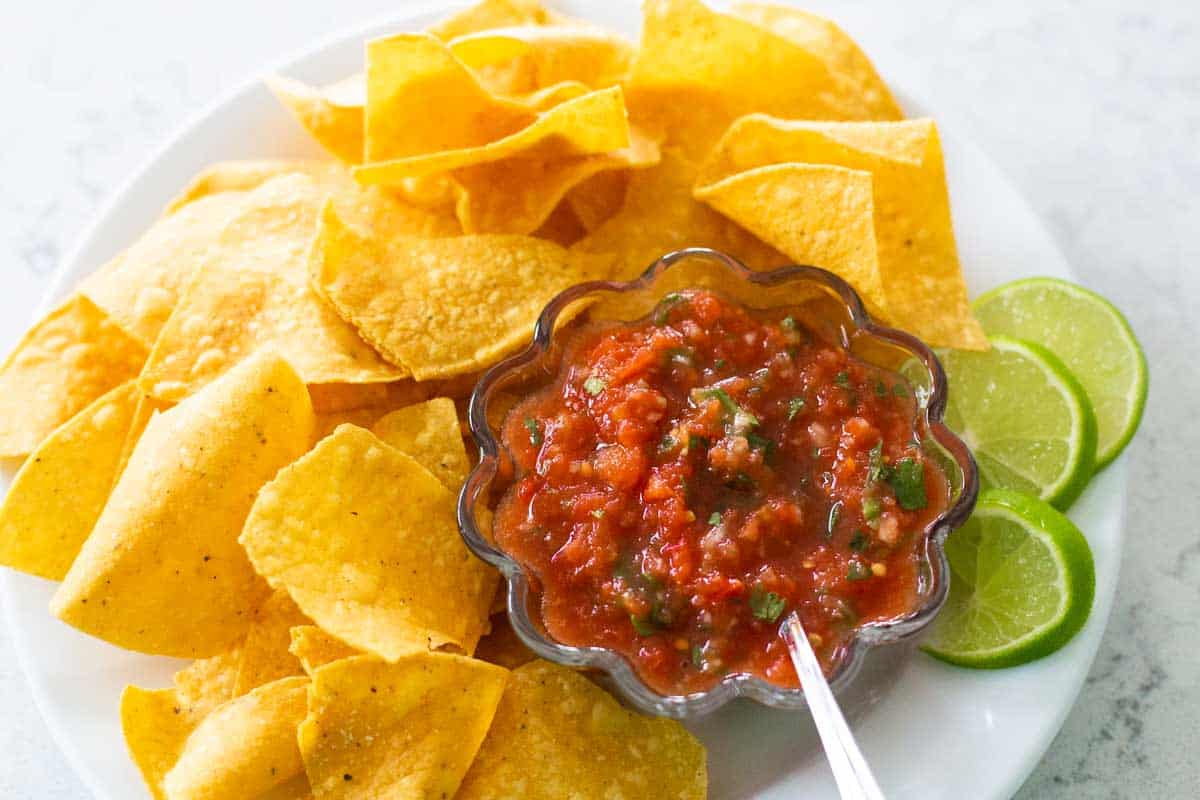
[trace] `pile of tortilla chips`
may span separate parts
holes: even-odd
[[[120,705],[128,747],[155,798],[704,797],[705,751],[679,724],[634,715],[576,673],[535,659],[493,609],[499,575],[469,553],[456,532],[455,496],[470,467],[458,411],[479,373],[529,340],[539,310],[559,291],[587,279],[632,277],[670,249],[716,246],[760,269],[795,261],[823,266],[853,283],[877,317],[944,347],[986,347],[970,311],[956,253],[938,131],[930,120],[907,120],[860,48],[831,22],[798,10],[750,2],[720,14],[693,0],[647,0],[641,45],[525,0],[487,0],[421,33],[402,32],[367,43],[364,70],[323,87],[278,77],[270,85],[283,104],[330,154],[329,161],[218,162],[195,178],[146,232],[31,328],[0,368],[0,457],[24,458],[0,510],[0,564],[61,582],[51,606],[56,617],[95,637],[143,653],[193,659],[167,689],[127,688]]]

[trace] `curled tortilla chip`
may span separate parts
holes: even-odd
[[[451,399],[442,397],[393,411],[376,422],[370,429],[376,436],[405,453],[431,472],[450,492],[457,493],[465,480],[470,468],[454,403]]]
[[[114,472],[113,480],[114,484],[123,472],[136,445],[144,432],[146,427],[155,414],[164,412],[174,404],[159,401],[143,393],[139,389],[136,407],[123,444],[117,468]]]
[[[76,294],[45,316],[28,331],[0,367],[0,457],[23,456],[29,453],[52,432],[102,395],[137,375],[146,358],[146,349],[101,309],[83,295]]]
[[[48,436],[21,466],[0,506],[0,564],[53,580],[62,580],[107,501],[121,462],[122,450],[140,398],[133,381],[126,381],[85,408]]]
[[[165,216],[173,214],[193,202],[213,195],[225,193],[242,193],[251,191],[272,178],[293,172],[313,173],[331,167],[327,162],[291,159],[250,159],[217,162],[208,166],[196,175],[180,193],[169,202],[164,212]]]
[[[633,57],[634,48],[626,39],[602,28],[583,25],[526,25],[479,31],[453,39],[448,44],[451,53],[478,74],[484,86],[495,93],[511,95],[526,93],[564,82],[578,82],[594,89],[616,86],[626,76]]]
[[[451,645],[471,654],[483,629],[498,573],[468,552],[457,532],[454,498],[433,475],[408,456],[363,429],[344,424],[261,489],[240,539],[256,569],[276,588],[285,588],[300,608],[324,630],[355,647],[393,661],[409,652]]]
[[[675,800],[704,800],[708,788],[704,747],[677,721],[643,716],[623,708],[612,696],[571,669],[539,660],[513,670],[487,736],[461,785],[455,800],[494,800],[517,796],[527,800],[557,800],[564,797],[671,798]]]
[[[92,532],[51,602],[54,615],[87,633],[123,647],[147,653],[196,658],[217,654],[242,640],[267,592],[236,540],[258,489],[308,448],[314,418],[306,389],[290,366],[275,354],[265,353],[242,364],[203,391],[149,421]]]
[[[303,670],[300,662],[290,650],[292,628],[312,623],[284,591],[275,591],[256,611],[255,618],[240,648],[236,680],[234,686],[234,696],[242,696],[253,689],[281,678],[302,674]]]
[[[611,258],[566,251],[551,242],[523,236],[487,235],[433,239],[397,238],[387,241],[361,235],[347,227],[332,208],[326,208],[311,254],[310,270],[313,282],[338,311],[391,362],[403,365],[418,380],[458,375],[484,368],[528,341],[537,317],[546,302],[568,286],[605,274]]]
[[[324,195],[312,180],[302,175],[285,175],[270,181],[245,196],[245,206],[225,230],[172,314],[138,379],[142,390],[160,400],[175,401],[187,396],[260,349],[273,348],[288,360],[307,383],[392,381],[405,376],[403,371],[385,362],[308,285],[304,263]]]
[[[267,84],[274,94],[313,138],[330,153],[347,164],[361,164],[364,154],[364,121],[366,94],[364,77],[360,74],[351,76],[329,86],[316,88],[292,79],[276,76],[268,79]]]
[[[302,625],[291,629],[291,638],[290,651],[299,660],[305,673],[311,677],[316,669],[331,662],[362,654],[361,652],[313,625]]]
[[[446,41],[469,34],[490,29],[524,25],[539,25],[558,24],[567,20],[556,12],[546,9],[538,0],[483,0],[475,5],[461,11],[427,28],[428,33]]]
[[[532,235],[537,238],[545,239],[565,248],[569,247],[586,236],[587,232],[573,210],[566,201],[559,203],[543,223]]]
[[[565,199],[586,231],[593,232],[619,211],[624,203],[631,173],[627,170],[614,169],[600,172],[586,179],[575,186],[568,192]]]
[[[152,347],[183,291],[229,222],[240,209],[243,196],[240,192],[225,191],[199,199],[158,220],[131,246],[83,282],[79,290],[148,349]]]
[[[507,678],[507,670],[473,659],[444,653],[414,653],[390,665],[370,656],[359,656],[333,662],[314,670],[309,698],[309,714],[298,730],[300,748],[314,797],[347,800],[376,800],[380,798],[452,798],[488,729]]]
[[[955,242],[941,147],[935,124],[929,119],[876,123],[832,123],[785,121],[757,114],[738,120],[724,136],[699,176],[695,194],[794,258],[834,269],[835,257],[826,263],[819,261],[830,242],[803,241],[795,232],[801,227],[830,240],[859,238],[861,225],[846,218],[820,220],[797,209],[797,196],[778,197],[768,213],[764,201],[769,193],[780,193],[781,176],[843,169],[871,176],[871,219],[879,265],[880,297],[844,273],[889,324],[911,331],[932,345],[974,349],[987,348],[986,338],[971,312]],[[766,217],[789,220],[788,231]],[[791,191],[810,191],[813,187],[794,185]],[[758,203],[746,201],[755,195]]]
[[[290,677],[264,685],[213,710],[191,732],[177,760],[161,781],[166,800],[228,800],[282,796],[275,793],[283,786],[303,792],[303,765],[296,739],[297,728],[307,715],[308,677]]]

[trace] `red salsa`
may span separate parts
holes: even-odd
[[[663,694],[704,691],[729,673],[752,673],[785,688],[799,685],[778,631],[782,617],[796,609],[822,662],[829,664],[856,625],[903,616],[915,607],[923,530],[949,503],[949,485],[941,469],[921,451],[918,410],[911,386],[899,375],[865,363],[786,312],[750,310],[705,290],[668,294],[649,317],[632,323],[593,323],[568,334],[560,373],[551,385],[518,403],[506,418],[501,435],[513,461],[513,481],[500,503],[495,522],[496,541],[534,576],[547,633],[567,645],[608,647],[626,656],[646,683]]]

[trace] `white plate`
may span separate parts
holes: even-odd
[[[876,653],[843,699],[863,748],[889,799],[1008,798],[1032,770],[1069,712],[1099,645],[1116,589],[1125,505],[1126,467],[1124,458],[1096,479],[1070,513],[1087,535],[1096,558],[1097,590],[1095,609],[1083,633],[1057,654],[1021,668],[980,673],[945,666],[909,648]],[[4,573],[0,581],[13,641],[41,713],[70,762],[97,797],[114,800],[147,796],[138,773],[124,753],[118,715],[118,697],[125,684],[164,685],[182,662],[127,653],[85,636],[50,617],[46,609],[54,584],[20,574]],[[62,298],[78,279],[130,243],[195,172],[217,159],[315,154],[312,144],[256,79],[229,95],[187,126],[117,194],[63,266],[43,307]],[[972,293],[1027,274],[1071,276],[1071,270],[1021,197],[980,150],[956,135],[944,109],[914,101],[903,78],[903,63],[871,51],[912,115],[927,114],[940,120],[960,251]],[[708,745],[712,798],[836,798],[836,793],[808,717],[746,705],[730,707],[691,726]],[[335,38],[275,67],[280,72],[317,83],[332,81],[360,68],[363,38],[426,25],[456,3],[429,3],[399,19],[372,25]],[[562,9],[634,35],[640,18],[634,2],[612,2],[592,9],[571,1]]]

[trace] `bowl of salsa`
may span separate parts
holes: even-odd
[[[716,251],[696,248],[668,254],[631,282],[592,282],[571,288],[550,303],[539,318],[531,346],[485,373],[471,399],[468,421],[482,456],[459,497],[459,525],[470,549],[505,573],[509,619],[520,637],[542,658],[602,672],[626,699],[646,712],[678,717],[705,713],[740,695],[775,707],[804,708],[805,701],[778,627],[795,610],[835,691],[852,678],[870,647],[911,638],[933,619],[945,599],[948,580],[943,541],[971,512],[977,491],[976,467],[967,447],[941,423],[948,390],[942,368],[929,348],[910,334],[875,324],[850,285],[824,270],[800,265],[759,273]]]

